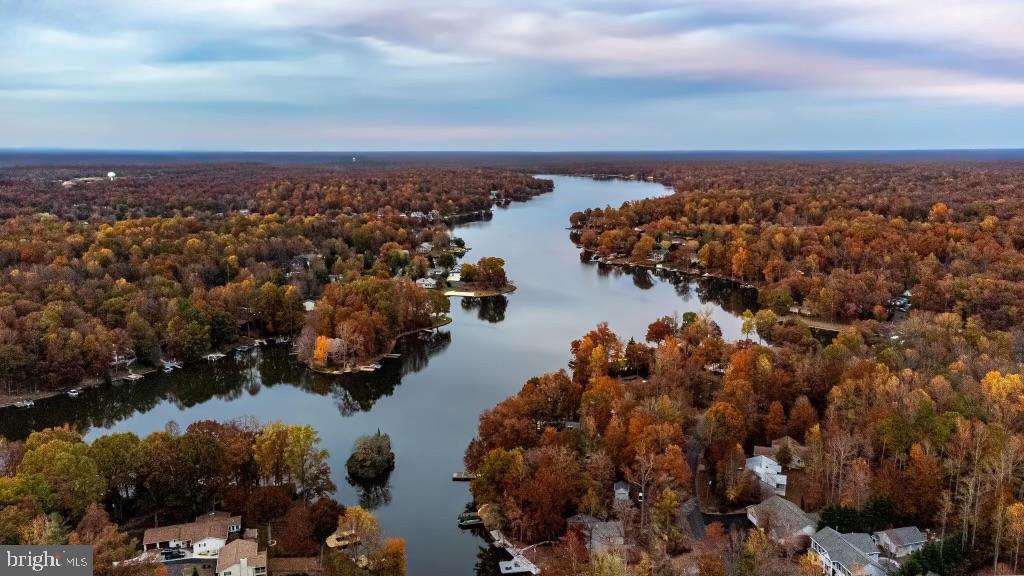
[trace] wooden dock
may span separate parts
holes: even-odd
[[[464,472],[456,472],[452,474],[452,481],[462,481],[467,482],[474,479],[478,476],[472,473],[463,471]]]

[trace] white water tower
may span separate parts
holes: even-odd
[[[112,181],[115,179],[116,175],[116,173],[112,171],[111,171],[107,173],[107,175],[108,179]]]

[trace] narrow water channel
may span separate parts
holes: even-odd
[[[668,193],[660,184],[630,181],[605,181],[555,176],[555,192],[496,210],[492,220],[457,226],[455,231],[471,248],[467,261],[494,254],[505,259],[508,275],[519,287],[513,294],[495,299],[451,302],[454,321],[433,341],[407,343],[401,360],[386,360],[384,369],[372,375],[333,377],[314,375],[295,363],[285,346],[270,346],[239,359],[229,358],[212,365],[195,364],[169,375],[156,373],[133,385],[111,386],[85,392],[77,399],[62,397],[39,401],[34,409],[0,411],[0,435],[18,439],[33,430],[68,422],[87,430],[89,439],[113,431],[131,431],[142,436],[175,422],[182,428],[201,419],[227,420],[246,416],[314,425],[329,452],[341,503],[373,505],[386,533],[406,538],[409,572],[411,576],[464,575],[498,572],[489,558],[479,559],[486,542],[456,526],[456,517],[469,499],[467,484],[451,482],[451,473],[462,469],[463,449],[475,433],[478,415],[518,389],[527,378],[567,366],[569,343],[603,320],[622,337],[642,339],[648,323],[666,313],[709,310],[728,339],[740,337],[739,314],[747,304],[741,295],[690,282],[663,280],[647,273],[629,274],[582,262],[566,228],[571,212]],[[345,463],[355,437],[379,430],[390,433],[398,462],[387,486],[368,492],[354,488],[345,479]]]

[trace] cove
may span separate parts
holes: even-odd
[[[495,210],[493,219],[453,227],[471,249],[465,261],[491,255],[505,258],[507,274],[518,287],[513,294],[485,299],[452,299],[452,322],[430,340],[406,339],[401,344],[402,359],[383,361],[384,369],[372,374],[329,376],[315,374],[295,362],[286,345],[274,345],[212,364],[197,362],[171,374],[153,373],[137,383],[87,390],[75,400],[64,396],[38,401],[33,409],[0,411],[0,435],[21,439],[33,430],[69,423],[86,431],[89,440],[106,433],[128,431],[144,436],[173,421],[182,429],[200,419],[226,420],[250,416],[265,422],[275,420],[314,425],[329,453],[340,503],[372,505],[386,533],[406,539],[410,576],[494,574],[498,570],[482,539],[457,527],[456,518],[469,500],[468,484],[451,482],[451,474],[464,468],[461,455],[475,433],[479,414],[517,391],[529,377],[567,367],[570,343],[603,320],[624,339],[642,339],[650,322],[665,314],[709,311],[729,340],[741,337],[739,313],[752,305],[748,295],[704,282],[662,279],[645,271],[630,273],[583,262],[566,229],[572,212],[670,193],[657,183],[544,175],[555,181],[554,192]],[[397,463],[388,485],[367,490],[354,487],[345,479],[345,462],[356,437],[379,430],[390,433]]]

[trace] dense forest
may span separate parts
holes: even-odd
[[[977,316],[988,326],[1005,329],[1015,326],[1024,309],[1024,259],[1019,252],[1024,245],[1024,168],[1017,164],[840,164],[776,162],[743,164],[700,163],[648,168],[625,176],[650,178],[675,187],[674,195],[628,203],[619,208],[597,208],[572,215],[581,245],[597,253],[646,260],[654,250],[668,250],[663,262],[673,267],[729,277],[760,286],[762,304],[781,313],[798,304],[812,314],[831,319],[887,318],[891,301],[909,291],[912,307],[939,312],[955,311],[965,317]]]
[[[875,531],[910,523],[932,530],[957,553],[937,573],[954,574],[999,558],[1013,563],[1024,528],[1020,492],[1024,458],[1024,389],[1011,336],[950,313],[913,312],[900,326],[898,342],[880,333],[878,322],[866,321],[844,330],[827,346],[796,334],[809,330],[768,323],[757,326],[758,338],[772,345],[747,340],[724,342],[716,326],[706,317],[664,318],[652,323],[647,343],[623,342],[603,324],[572,344],[574,371],[548,374],[528,380],[521,391],[481,416],[479,434],[466,451],[466,465],[478,474],[471,487],[478,504],[491,504],[492,522],[523,541],[536,542],[566,533],[566,518],[580,512],[600,518],[619,518],[627,525],[627,541],[641,547],[651,564],[671,574],[690,563],[702,574],[774,574],[799,572],[801,556],[791,549],[756,539],[729,545],[730,537],[695,539],[680,516],[679,505],[693,494],[691,464],[700,452],[710,486],[703,502],[719,502],[726,511],[763,500],[758,480],[742,465],[751,448],[788,435],[806,447],[800,503],[807,511],[821,511],[824,524],[846,531]],[[624,479],[647,497],[635,509],[612,498],[612,483]]]
[[[0,224],[0,388],[10,395],[73,386],[85,380],[107,378],[114,355],[153,364],[163,358],[192,359],[235,342],[240,336],[293,334],[304,326],[302,300],[318,297],[326,285],[362,277],[390,278],[408,273],[414,279],[427,262],[407,255],[422,242],[448,241],[444,217],[485,211],[498,201],[522,199],[550,190],[552,183],[509,171],[414,168],[344,172],[243,166],[206,166],[191,168],[134,168],[114,178],[74,179],[83,169],[21,169],[8,171],[0,181],[0,203],[6,217]]]

